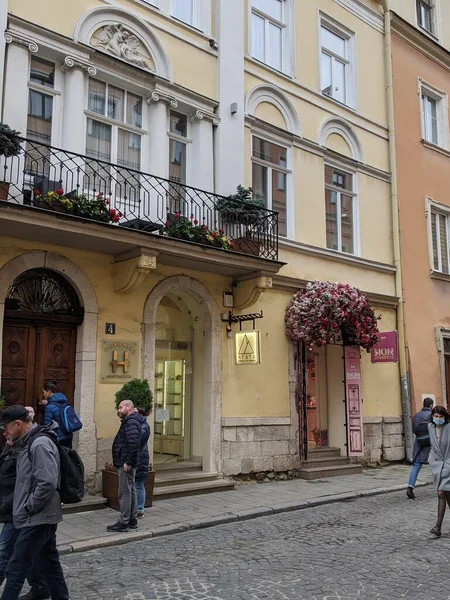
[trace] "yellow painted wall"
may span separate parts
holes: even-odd
[[[287,129],[286,123],[284,118],[281,112],[274,105],[267,102],[261,102],[257,107],[255,113],[256,116],[265,122],[270,123],[282,129]]]

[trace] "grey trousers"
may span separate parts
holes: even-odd
[[[118,495],[120,510],[119,522],[123,524],[128,524],[130,520],[133,520],[137,518],[137,505],[135,479],[136,467],[127,472],[122,467],[117,468],[118,476]]]

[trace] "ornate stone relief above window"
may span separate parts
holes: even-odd
[[[95,31],[90,42],[92,46],[138,67],[154,71],[155,69],[153,60],[145,46],[136,35],[119,23],[104,26]]]

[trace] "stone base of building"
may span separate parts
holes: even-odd
[[[238,425],[222,426],[222,465],[221,469],[224,476],[266,472],[285,472],[298,469],[300,465],[297,435],[290,424],[276,425],[255,424],[247,425]]]
[[[372,465],[376,465],[385,462],[391,462],[400,461],[405,458],[405,452],[403,432],[403,418],[399,416],[397,417],[368,417],[364,418],[364,426],[365,448],[364,463]]]

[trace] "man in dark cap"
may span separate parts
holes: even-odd
[[[4,429],[6,438],[13,442],[20,440],[20,449],[17,461],[17,476],[14,494],[13,511],[14,526],[20,530],[13,553],[6,570],[6,581],[1,600],[18,600],[27,574],[31,568],[35,571],[41,573],[47,584],[51,597],[60,600],[69,600],[69,594],[62,570],[56,545],[56,535],[57,525],[62,519],[61,503],[58,488],[60,480],[60,464],[59,451],[56,445],[57,435],[57,424],[53,422],[47,427],[41,428],[32,423],[29,413],[23,406],[15,405],[4,410],[0,418],[0,427]]]

